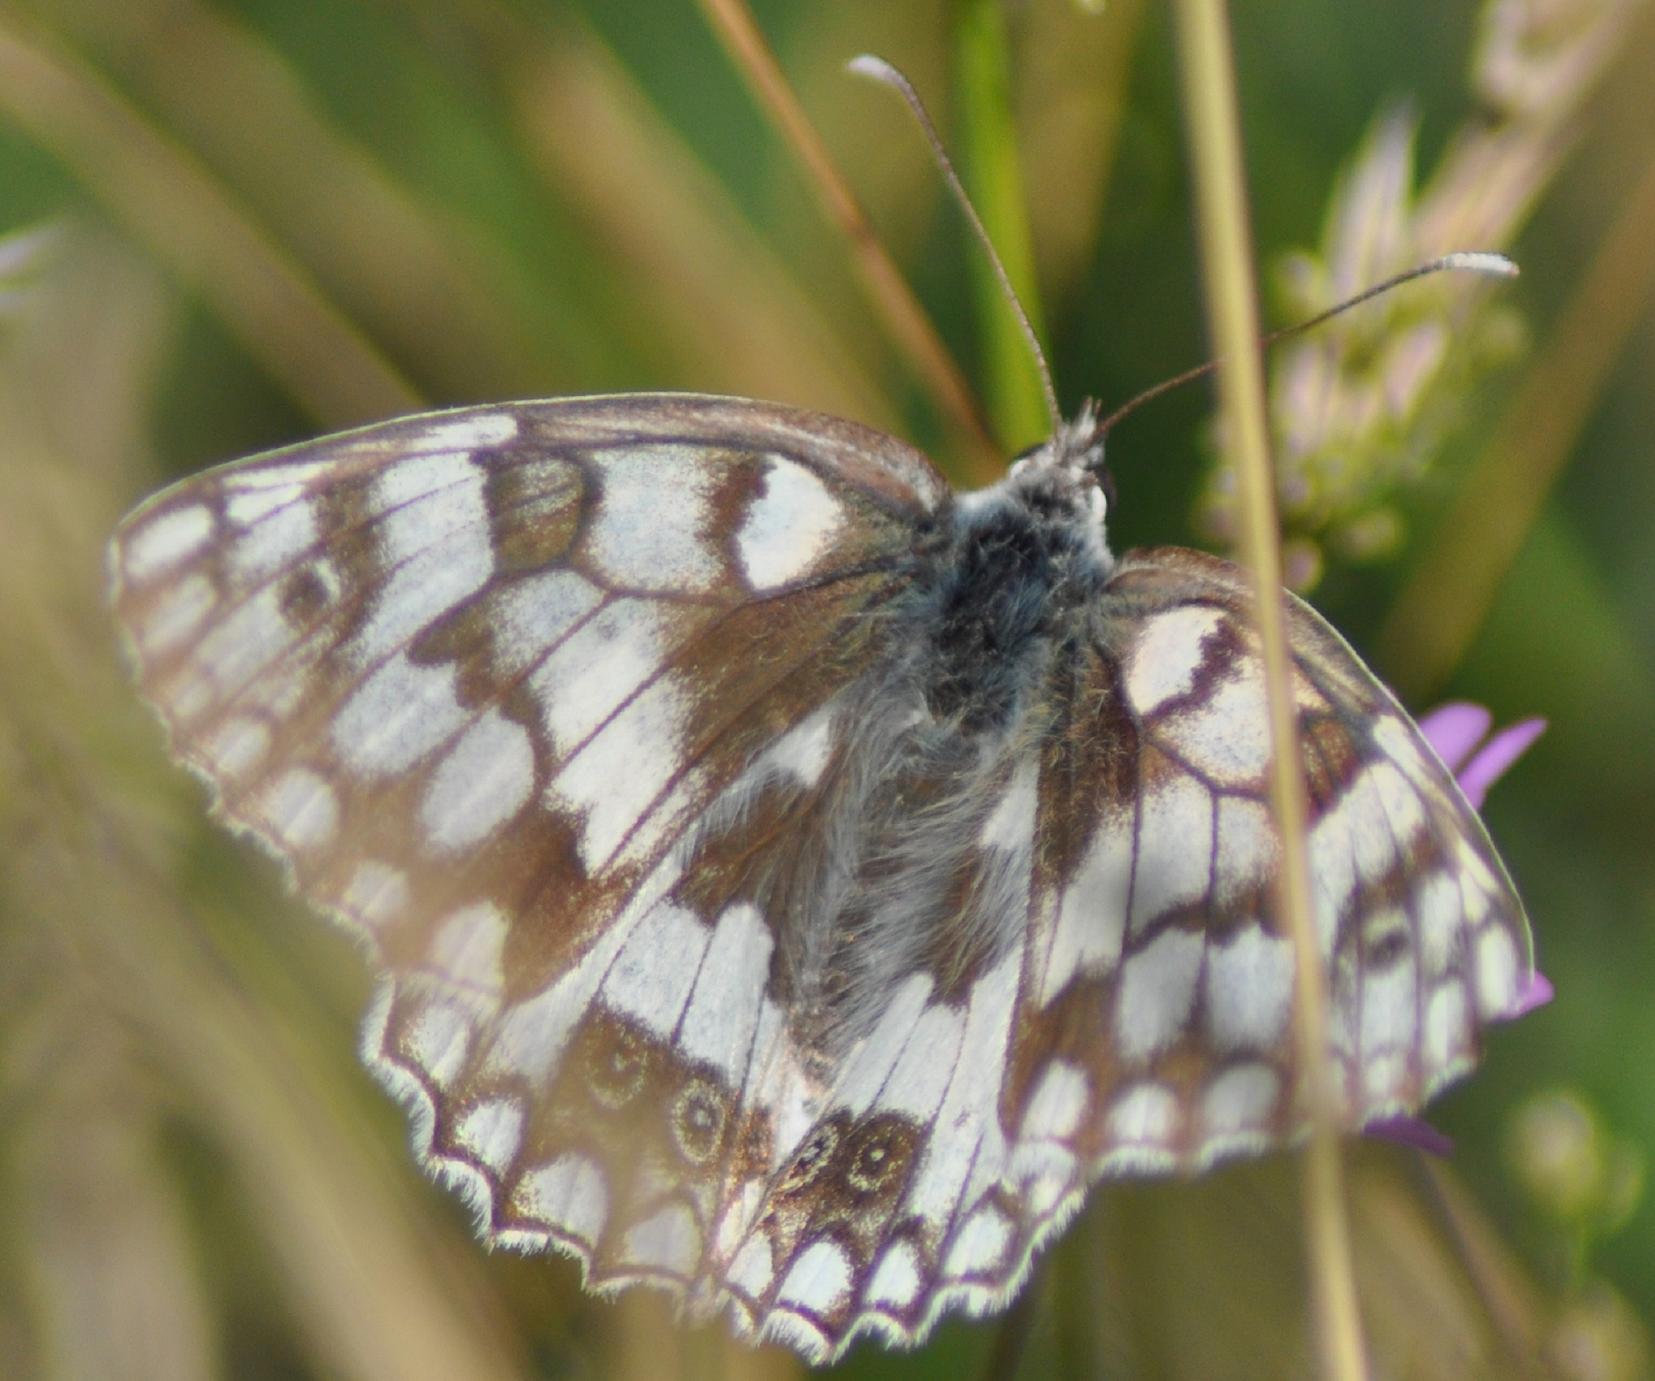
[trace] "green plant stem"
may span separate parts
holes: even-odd
[[[964,450],[968,478],[985,484],[999,477],[1004,459],[980,416],[968,385],[917,298],[891,259],[793,91],[744,0],[698,0],[704,15],[752,93],[800,160],[829,214],[845,234],[864,285],[886,328],[905,359],[911,362],[942,416],[951,424]]]
[[[1366,1372],[1342,1179],[1337,1120],[1326,1047],[1327,996],[1313,917],[1305,841],[1306,805],[1290,684],[1281,581],[1279,534],[1266,427],[1258,324],[1227,13],[1221,0],[1178,0],[1176,7],[1186,116],[1190,131],[1209,323],[1217,355],[1226,362],[1218,378],[1224,416],[1236,451],[1243,550],[1255,580],[1256,614],[1264,664],[1272,744],[1271,806],[1282,844],[1279,901],[1296,954],[1295,1043],[1310,1116],[1310,1139],[1306,1154],[1305,1223],[1316,1339],[1324,1373],[1338,1381],[1361,1381]]]
[[[957,90],[960,96],[964,161],[974,204],[1037,334],[1043,335],[1027,202],[1011,106],[1011,79],[1003,0],[956,0],[953,31]],[[981,256],[972,255],[972,278],[982,330],[987,406],[1003,443],[1013,452],[1046,439],[1051,427],[1038,370],[998,281]]]

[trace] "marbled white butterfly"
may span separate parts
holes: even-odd
[[[126,519],[113,543],[114,606],[176,755],[208,782],[218,812],[284,861],[298,890],[367,940],[385,976],[363,1038],[371,1068],[412,1110],[419,1156],[468,1198],[492,1242],[573,1253],[596,1291],[644,1281],[821,1361],[864,1332],[914,1342],[947,1310],[989,1311],[1017,1290],[1035,1253],[1102,1175],[1198,1169],[1292,1139],[1306,1120],[1292,1040],[1293,959],[1271,901],[1278,846],[1264,800],[1268,737],[1248,580],[1234,565],[1185,549],[1109,552],[1101,440],[1088,412],[982,492],[957,494],[918,451],[856,424],[746,400],[643,394],[473,408],[390,422],[232,464],[173,486]],[[1523,909],[1475,813],[1410,719],[1327,623],[1294,599],[1290,619],[1316,909],[1332,1004],[1327,1041],[1347,1126],[1414,1107],[1473,1063],[1482,1025],[1510,1010],[1533,972]]]

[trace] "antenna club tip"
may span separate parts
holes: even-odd
[[[852,58],[845,64],[845,70],[849,73],[870,78],[891,85],[897,84],[899,75],[894,67],[885,59],[870,53],[863,53]]]
[[[1450,269],[1470,271],[1492,276],[1515,278],[1520,275],[1520,269],[1516,263],[1504,255],[1496,252],[1466,251],[1445,255],[1442,261],[1443,266]]]

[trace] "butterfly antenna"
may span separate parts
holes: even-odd
[[[862,54],[846,64],[849,71],[878,81],[894,89],[906,102],[925,136],[941,173],[963,211],[988,260],[1017,321],[1037,366],[1053,437],[1062,429],[1062,418],[1048,362],[1029,317],[1014,288],[1002,261],[961,180],[924,105],[909,79],[890,63],[874,55]]]
[[[1491,252],[1466,251],[1448,254],[1403,271],[1299,323],[1272,331],[1259,339],[1259,348],[1266,349],[1287,338],[1307,332],[1349,310],[1414,280],[1443,271],[1472,272],[1487,276],[1511,278],[1519,275],[1518,265],[1503,255]],[[1115,424],[1144,404],[1186,384],[1214,372],[1224,361],[1219,357],[1169,378],[1140,393],[1117,408],[1096,425],[1095,439],[1104,438]]]

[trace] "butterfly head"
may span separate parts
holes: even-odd
[[[1005,499],[1040,516],[1048,524],[1066,529],[1081,539],[1105,575],[1114,564],[1106,540],[1106,518],[1115,501],[1114,481],[1105,461],[1104,435],[1098,425],[1095,405],[1088,400],[1074,418],[1061,424],[1053,436],[1015,457],[1004,480],[981,495]]]

